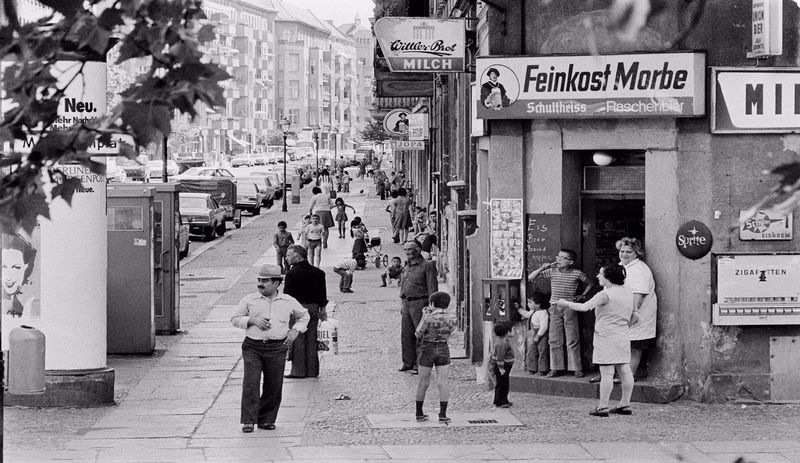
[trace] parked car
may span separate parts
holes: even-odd
[[[182,178],[178,175],[176,178],[181,187],[181,192],[203,193],[210,194],[215,201],[225,210],[225,220],[232,220],[236,228],[241,228],[241,211],[235,207],[236,197],[236,178],[232,177],[224,177],[204,176],[188,178]]]
[[[217,167],[195,167],[187,170],[183,173],[175,177],[177,180],[190,179],[224,178],[230,179],[235,183],[235,177],[231,171],[225,168]]]
[[[237,184],[244,182],[251,182],[256,183],[263,196],[262,201],[262,205],[267,208],[271,208],[275,200],[281,198],[280,193],[280,181],[278,175],[262,166],[250,167],[231,168],[230,170],[237,179]]]
[[[236,207],[241,210],[250,212],[253,215],[259,215],[263,203],[264,195],[258,186],[255,179],[241,179],[241,181],[237,183],[237,194]]]
[[[247,153],[243,154],[237,154],[231,158],[231,167],[254,166],[259,165],[263,166],[268,164],[267,157],[264,153]]]
[[[273,192],[271,196],[271,201],[276,201],[281,199],[283,190],[282,174],[266,169],[260,168],[256,168],[251,170],[248,174],[251,177],[263,177],[268,181],[269,185],[266,189],[272,188]],[[271,203],[267,208],[272,206]]]
[[[178,214],[179,219],[178,228],[178,238],[179,260],[187,257],[189,253],[189,237],[190,233],[189,229],[189,225],[185,223],[181,214]]]
[[[154,160],[148,162],[148,173],[150,179],[161,179],[163,174],[163,162],[160,160]],[[172,177],[180,174],[180,168],[176,161],[172,160],[167,160],[167,176]]]
[[[179,195],[180,207],[180,214],[189,226],[189,233],[201,235],[209,239],[214,239],[217,235],[221,236],[225,234],[226,230],[225,217],[225,211],[213,197],[207,193],[187,193],[181,192]]]

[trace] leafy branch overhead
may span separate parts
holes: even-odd
[[[0,28],[0,53],[7,64],[3,69],[4,101],[0,140],[6,147],[0,161],[3,174],[0,180],[0,227],[10,233],[21,227],[30,232],[35,225],[38,214],[48,218],[47,194],[71,202],[72,194],[82,186],[77,181],[64,181],[57,165],[78,163],[99,173],[104,165],[92,161],[89,150],[98,141],[107,144],[121,135],[131,136],[132,144],[120,143],[120,155],[134,158],[139,148],[169,135],[176,110],[194,118],[198,101],[212,107],[226,104],[220,82],[231,78],[222,68],[204,59],[200,46],[214,37],[213,26],[207,23],[200,0],[146,0],[109,2],[105,0],[39,0],[55,12],[50,16],[22,25],[12,0],[1,0],[8,23]],[[113,47],[116,60],[108,63],[109,68],[134,60],[149,58],[149,68],[113,100],[118,102],[101,117],[84,119],[70,126],[59,120],[58,110],[69,82],[83,82],[89,63],[104,60]],[[64,61],[77,63],[67,82],[57,77],[63,71]],[[32,146],[18,152],[8,148],[24,146],[25,142]]]

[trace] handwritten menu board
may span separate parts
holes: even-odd
[[[526,257],[526,276],[544,264],[553,262],[561,247],[561,214],[527,214],[526,235],[526,245],[525,249]],[[545,284],[542,288],[533,288],[536,290],[544,292],[549,292],[549,284]],[[542,279],[536,279],[540,282],[548,283]]]
[[[491,219],[490,251],[491,259],[491,278],[523,278],[524,231],[523,226],[522,199],[492,199],[490,203]]]

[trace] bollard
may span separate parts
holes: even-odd
[[[292,176],[292,201],[291,199],[292,204],[300,204],[300,197],[301,181],[299,175]]]
[[[23,395],[43,394],[45,390],[45,337],[42,332],[30,326],[22,325],[21,327],[12,329],[9,334],[8,383],[10,394]]]

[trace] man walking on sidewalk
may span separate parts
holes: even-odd
[[[244,374],[241,407],[242,432],[253,432],[255,424],[261,429],[275,430],[275,422],[281,403],[282,396],[283,374],[287,350],[300,332],[305,332],[308,324],[309,314],[293,297],[278,292],[278,288],[283,280],[280,267],[273,264],[265,264],[260,268],[257,278],[258,291],[244,296],[231,320],[233,325],[246,330],[246,336],[242,345],[242,355],[244,366]],[[292,315],[297,321],[290,329],[289,324]],[[264,377],[262,391],[261,384],[262,372]]]
[[[415,331],[422,318],[422,309],[429,304],[429,296],[438,291],[437,271],[434,263],[424,259],[421,255],[421,248],[419,243],[413,240],[404,243],[404,251],[407,258],[407,262],[400,277],[400,296],[402,305],[401,314],[401,327],[402,367],[397,371],[406,371],[411,370],[413,375],[417,373],[417,355]]]
[[[328,302],[324,271],[309,264],[306,249],[301,246],[293,245],[287,251],[287,260],[291,266],[286,275],[286,284],[284,290],[286,294],[295,298],[308,311],[309,319],[306,332],[297,336],[292,346],[291,360],[292,368],[288,378],[296,378],[317,377],[319,373],[319,359],[317,349],[317,330],[321,315]]]

